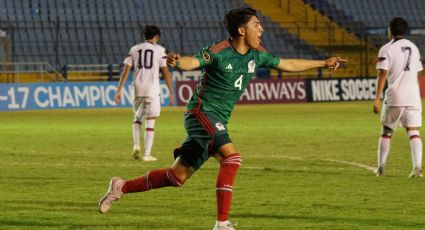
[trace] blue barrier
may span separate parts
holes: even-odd
[[[132,84],[128,83],[124,86],[121,101],[118,105],[114,102],[114,96],[116,92],[117,82],[88,82],[86,83],[59,83],[27,84],[0,84],[0,111],[26,110],[49,109],[91,108],[129,107],[131,106],[133,98],[133,93]],[[161,80],[161,106],[169,106],[169,91],[165,84]]]

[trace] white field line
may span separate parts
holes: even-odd
[[[297,157],[291,156],[274,156],[270,158],[288,159],[295,161],[299,161],[318,160],[327,162],[331,162],[346,165],[348,165],[368,170],[373,172],[375,169],[375,167],[356,162],[332,159],[328,158],[324,159],[318,158],[314,158],[306,159],[301,157],[295,156]],[[93,166],[97,166],[100,164],[95,164],[82,161],[76,162],[58,162],[54,163],[36,162],[7,162],[8,165],[27,166],[54,166],[58,167],[63,166],[72,166],[72,165],[80,167]],[[105,164],[105,162],[101,165],[109,167],[109,166],[126,167],[133,167],[137,164],[120,162],[121,163],[113,162]],[[259,170],[264,170],[268,166],[244,166],[242,163],[242,168],[246,169]],[[218,166],[205,165],[201,168],[215,168]],[[0,146],[0,150],[7,150],[9,149]],[[214,161],[214,159],[210,159],[210,161]],[[277,167],[272,167],[275,168]]]
[[[324,161],[325,161],[338,163],[343,164],[349,165],[365,169],[373,172],[375,169],[375,167],[370,166],[360,163],[348,161],[339,160],[331,159],[318,159]]]

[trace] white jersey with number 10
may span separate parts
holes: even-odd
[[[159,74],[160,68],[166,66],[166,57],[165,48],[157,44],[149,42],[143,42],[132,47],[129,52],[128,56],[123,63],[132,67],[134,67],[134,79],[133,83],[135,95],[137,97],[155,97],[159,96],[160,92],[159,81]]]
[[[418,79],[418,72],[423,69],[420,59],[420,54],[416,45],[410,41],[402,38],[402,39],[391,40],[391,41],[380,48],[376,68],[386,70],[388,71],[388,78],[387,76],[388,88],[385,94],[385,103],[390,106],[421,106],[421,100]]]

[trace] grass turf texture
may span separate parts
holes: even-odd
[[[237,106],[229,124],[230,136],[242,155],[244,161],[236,179],[231,219],[237,222],[239,229],[425,229],[425,215],[423,211],[425,204],[425,179],[407,179],[411,166],[408,138],[403,130],[397,130],[392,140],[392,151],[390,155],[385,177],[377,177],[369,170],[335,161],[350,161],[374,167],[376,160],[376,147],[379,134],[379,116],[372,114],[372,102],[352,102],[348,103],[288,104],[283,105]],[[176,108],[163,108],[161,118],[157,121],[153,155],[160,159],[156,162],[145,163],[131,159],[132,141],[131,130],[132,114],[130,109],[108,109],[8,112],[0,113],[0,229],[211,229],[215,220],[215,182],[218,166],[214,159],[210,159],[182,188],[165,188],[144,193],[129,194],[113,205],[112,209],[105,215],[98,214],[97,202],[106,190],[110,177],[117,175],[127,179],[139,176],[152,169],[169,166],[172,162],[172,150],[184,140],[182,107]]]

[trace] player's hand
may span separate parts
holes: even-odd
[[[167,56],[167,65],[170,67],[175,67],[177,63],[177,62],[180,58],[180,54],[173,53],[169,53]]]
[[[329,68],[332,71],[336,70],[340,65],[341,63],[346,62],[348,61],[345,59],[340,58],[342,57],[332,57],[328,59],[325,62],[325,67]]]
[[[119,103],[121,99],[121,92],[122,91],[118,90],[115,95],[114,98],[115,103],[118,104],[119,104]]]
[[[170,98],[169,105],[171,106],[175,104],[175,99],[174,94],[170,94]]]
[[[374,100],[373,111],[376,115],[377,114],[380,112],[381,104],[380,100],[378,99],[379,100]]]

